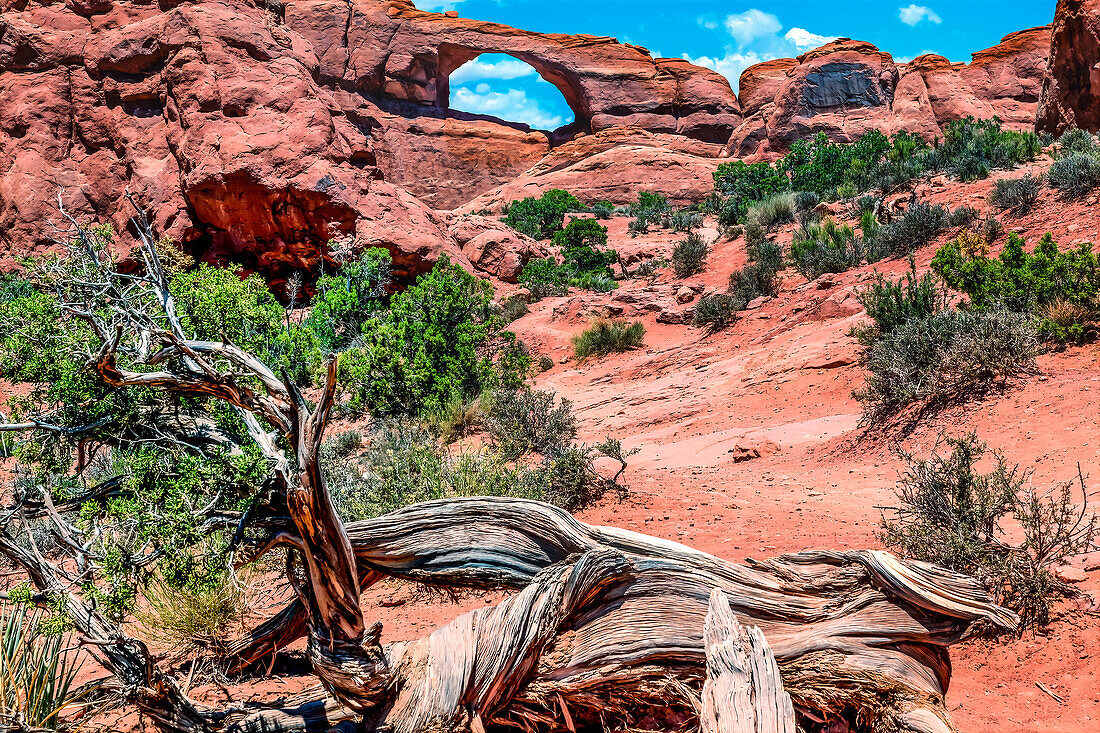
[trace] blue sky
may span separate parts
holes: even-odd
[[[919,0],[915,2],[790,2],[683,0],[413,0],[423,10],[456,10],[465,17],[499,22],[534,31],[606,35],[649,48],[654,56],[685,58],[725,74],[735,89],[742,69],[760,61],[783,56],[794,56],[841,35],[869,41],[903,61],[926,52],[935,52],[955,61],[970,61],[970,53],[994,45],[1007,33],[1052,22],[1056,0],[995,1],[989,0]],[[541,80],[529,66],[511,57],[485,54],[456,71],[451,78],[451,107],[465,111],[484,113],[547,130],[569,122],[574,117],[555,87]]]

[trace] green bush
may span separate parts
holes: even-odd
[[[562,229],[565,213],[572,211],[584,210],[579,200],[564,190],[550,189],[539,198],[529,197],[511,203],[506,207],[504,222],[513,228],[536,239],[547,239]]]
[[[840,273],[857,266],[863,261],[863,247],[850,226],[837,224],[831,219],[827,219],[822,222],[812,224],[807,228],[795,231],[791,247],[791,260],[797,270],[809,280],[813,280],[826,273]]]
[[[1069,128],[1058,140],[1057,158],[1067,158],[1079,155],[1087,155],[1093,157],[1100,157],[1100,145],[1095,136],[1087,131],[1077,128]]]
[[[443,258],[431,272],[418,278],[414,285],[392,297],[389,310],[369,323],[363,334],[363,346],[345,352],[340,359],[341,383],[349,394],[348,407],[357,412],[368,412],[374,416],[439,411],[451,400],[468,401],[488,388],[520,384],[529,367],[530,359],[510,332],[500,330],[499,322],[490,316],[492,287]]]
[[[977,398],[1033,368],[1037,347],[1034,322],[1031,318],[1002,308],[985,310],[944,310],[925,318],[908,320],[874,343],[867,352],[866,365],[868,372],[866,387],[854,395],[863,403],[865,423],[879,423],[899,415],[908,407],[916,405],[919,412]]]
[[[855,327],[852,332],[865,346],[869,346],[911,320],[923,320],[947,308],[946,294],[933,275],[928,273],[918,278],[914,261],[910,259],[909,271],[903,278],[895,282],[877,274],[875,280],[869,288],[857,291],[856,296],[858,301],[865,309],[872,323]]]
[[[1048,624],[1055,598],[1075,593],[1051,571],[1072,557],[1089,550],[1097,533],[1097,517],[1088,510],[1088,496],[1083,479],[1058,485],[1041,493],[1031,485],[1029,472],[1009,463],[1001,453],[992,451],[972,433],[957,439],[946,440],[950,453],[944,457],[936,447],[928,459],[902,453],[906,466],[895,489],[899,505],[884,513],[879,537],[883,544],[905,556],[952,569],[978,578],[997,602],[1021,614],[1022,627]],[[989,473],[980,473],[978,468],[989,453],[992,463]],[[1075,483],[1080,487],[1080,504],[1071,489]]]
[[[1047,180],[1050,185],[1068,197],[1080,197],[1096,188],[1100,183],[1100,157],[1089,154],[1076,154],[1056,160],[1047,171]]]
[[[1044,235],[1031,253],[1025,252],[1023,239],[1011,232],[1000,255],[993,259],[984,254],[964,251],[959,240],[953,240],[939,249],[933,259],[932,268],[949,287],[967,294],[974,308],[989,308],[1001,302],[1015,312],[1040,314],[1039,330],[1044,338],[1060,342],[1081,342],[1092,332],[1097,295],[1100,291],[1100,262],[1089,243],[1061,252],[1050,233]],[[1077,306],[1080,320],[1068,324],[1063,318],[1044,318],[1043,311],[1059,304]]]
[[[979,120],[971,117],[948,123],[944,139],[936,151],[940,163],[953,175],[964,182],[988,177],[992,169],[1010,169],[1021,163],[1035,159],[1042,149],[1037,136],[1029,132],[1023,133],[1002,129],[1000,119]]]
[[[530,260],[522,271],[519,280],[531,291],[534,301],[548,296],[567,295],[569,286],[604,292],[616,288],[610,265],[618,261],[616,250],[601,249],[607,242],[607,229],[592,219],[574,219],[561,231],[554,235],[554,243],[562,249],[563,261],[560,265],[552,258]]]
[[[692,325],[699,328],[705,328],[713,332],[720,330],[732,324],[736,319],[736,311],[743,305],[743,301],[739,303],[736,297],[730,294],[716,293],[701,296],[694,307]]]
[[[1028,174],[1020,178],[1012,179],[1001,179],[996,181],[993,190],[990,195],[990,202],[997,208],[1010,210],[1016,214],[1024,214],[1033,208],[1038,199],[1041,182],[1039,177]]]
[[[750,204],[789,189],[790,185],[789,178],[781,171],[766,162],[750,164],[737,160],[719,165],[713,175],[716,191],[723,198],[717,213],[720,223],[730,225],[743,222]]]
[[[530,291],[532,300],[537,301],[547,297],[558,297],[567,295],[569,286],[569,272],[553,258],[536,258],[531,260],[524,266],[519,279],[520,283]]]
[[[384,307],[384,302],[391,279],[392,257],[386,249],[370,248],[361,257],[342,265],[338,274],[323,276],[318,280],[309,315],[302,325],[313,332],[324,349],[335,352],[344,350],[360,335],[364,323]]]
[[[962,205],[951,211],[948,217],[948,225],[951,227],[958,227],[967,226],[979,218],[980,212],[976,209],[967,205]]]
[[[637,218],[628,223],[628,232],[632,238],[644,234],[648,234],[649,221],[645,218]]]
[[[660,224],[672,208],[664,196],[658,193],[642,191],[639,195],[637,202],[630,206],[630,214],[635,217],[636,221],[647,224]]]
[[[694,275],[704,270],[709,250],[709,246],[703,237],[697,233],[691,232],[688,236],[676,243],[672,255],[671,262],[676,278],[684,278]]]
[[[685,210],[673,212],[668,216],[669,227],[674,231],[679,232],[690,232],[702,226],[703,222],[703,216],[699,213]]]
[[[505,389],[494,391],[484,418],[485,427],[494,443],[507,458],[517,458],[532,451],[544,455],[561,454],[576,438],[577,428],[571,402],[564,398],[557,402],[554,392],[533,390],[524,386],[518,389]]]
[[[746,216],[746,221],[757,225],[766,230],[771,230],[783,224],[794,222],[796,214],[797,204],[794,192],[787,191],[782,193],[772,195],[749,206]]]
[[[597,220],[606,220],[611,218],[615,212],[615,205],[609,201],[604,200],[593,203],[589,208]]]
[[[851,184],[865,176],[868,170],[881,159],[890,147],[888,139],[880,131],[870,131],[851,144],[831,143],[822,131],[810,139],[799,139],[792,144],[790,152],[781,162],[781,168],[790,172],[791,185],[795,190],[814,192],[822,196],[836,198],[837,190],[846,184]]]
[[[572,342],[574,354],[577,359],[583,359],[591,355],[602,357],[614,352],[622,352],[642,346],[646,327],[639,321],[629,323],[624,320],[598,318],[593,320],[589,328],[574,336]]]
[[[949,213],[942,207],[922,202],[916,202],[910,206],[899,220],[883,225],[878,232],[877,241],[885,251],[895,256],[907,255],[917,249],[928,244],[945,230]]]
[[[778,293],[780,281],[778,272],[783,269],[783,259],[781,246],[772,242],[766,242],[749,250],[750,262],[744,268],[732,272],[729,278],[728,293],[733,296],[737,309],[742,308],[756,298],[762,296],[775,297]]]
[[[28,610],[21,605],[0,603],[0,726],[9,731],[63,731],[62,711],[76,701],[77,691],[75,681],[83,665],[82,651],[73,649],[69,639],[55,628],[52,620],[39,610]]]

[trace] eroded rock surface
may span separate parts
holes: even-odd
[[[1009,34],[997,46],[975,53],[970,64],[953,63],[940,56],[928,54],[901,65],[869,43],[842,38],[793,59],[778,59],[751,67],[743,73],[740,83],[743,122],[727,144],[728,155],[758,159],[786,150],[795,140],[822,131],[835,141],[852,141],[873,128],[889,134],[903,130],[919,134],[930,140],[941,135],[947,123],[970,115],[981,118],[999,116],[1010,129],[1032,129],[1050,45],[1050,26]]]
[[[1052,31],[1049,66],[1043,79],[1041,97],[1036,118],[1036,130],[1058,134],[1073,126],[1093,131],[1100,130],[1100,3],[1095,0],[1058,0]]]

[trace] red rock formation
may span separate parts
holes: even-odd
[[[531,34],[504,26],[422,12],[403,0],[295,0],[282,4],[219,0],[149,4],[135,0],[88,0],[63,4],[0,0],[0,251],[23,254],[50,247],[58,189],[68,210],[126,228],[128,213],[121,196],[128,187],[151,211],[156,227],[208,262],[236,261],[277,282],[296,270],[316,271],[329,238],[352,238],[360,246],[387,246],[401,275],[422,273],[443,253],[465,262],[464,246],[496,276],[512,278],[516,263],[482,241],[465,226],[457,239],[449,222],[401,187],[439,206],[452,206],[515,177],[550,152],[550,134],[447,112],[448,75],[462,63],[486,51],[509,53],[528,62],[564,92],[578,117],[577,129],[601,129],[622,124],[722,142],[739,122],[735,97],[723,77],[680,60],[652,59],[647,51],[602,37]]]
[[[1058,0],[1052,31],[1049,65],[1043,78],[1041,95],[1036,116],[1036,130],[1059,134],[1071,126],[1093,131],[1100,130],[1100,3],[1095,0]]]
[[[785,150],[795,140],[822,130],[835,141],[851,141],[873,128],[889,133],[906,130],[930,139],[943,134],[943,128],[951,121],[971,115],[983,118],[998,116],[1012,129],[1031,129],[1049,46],[1050,27],[1041,27],[1009,34],[995,47],[974,53],[971,64],[955,64],[938,55],[924,55],[907,64],[897,64],[889,55],[864,42],[841,39],[802,55],[796,60],[776,60],[748,68],[741,77],[742,124],[727,144],[728,154],[757,159]]]

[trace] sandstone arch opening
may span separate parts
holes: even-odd
[[[489,49],[482,50],[446,44],[439,49],[439,65],[436,86],[436,103],[438,107],[465,113],[492,117],[505,123],[525,125],[535,130],[548,131],[554,138],[571,137],[577,131],[588,131],[589,116],[580,90],[563,74],[536,58],[520,54]]]

